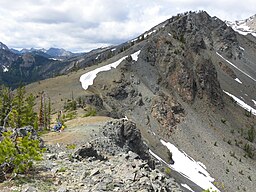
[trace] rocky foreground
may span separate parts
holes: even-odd
[[[45,191],[72,192],[79,191],[83,192],[90,191],[163,191],[182,191],[181,187],[174,180],[168,176],[170,169],[163,167],[152,159],[148,153],[147,147],[141,139],[141,134],[134,123],[126,120],[117,120],[107,123],[102,129],[101,134],[95,135],[95,138],[89,142],[87,141],[78,144],[64,145],[59,144],[46,146],[48,150],[44,155],[44,160],[36,165],[35,172],[28,176],[18,175],[13,181],[4,183],[4,187],[0,187],[0,191],[20,191],[24,192]]]

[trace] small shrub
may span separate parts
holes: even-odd
[[[84,117],[95,116],[96,116],[97,112],[95,111],[97,110],[91,107],[88,107],[86,110],[86,114],[85,112]]]
[[[252,127],[248,130],[247,135],[247,140],[251,142],[253,142],[255,138],[255,136],[256,134],[253,126],[250,126]]]
[[[221,122],[224,124],[226,124],[226,119],[225,118],[221,118]]]
[[[77,112],[76,111],[73,111],[69,112],[67,114],[63,115],[63,119],[66,121],[71,120],[75,118],[76,118],[77,114]]]
[[[67,100],[64,104],[64,110],[69,111],[73,111],[77,109],[77,104],[76,100]]]
[[[39,141],[37,140],[30,139],[30,134],[24,137],[20,137],[16,138],[12,136],[11,132],[6,132],[8,133],[3,133],[3,139],[0,143],[0,152],[1,156],[0,157],[0,175],[4,175],[4,177],[8,173],[25,173],[31,169],[33,164],[33,161],[38,161],[42,160],[42,153],[46,150],[40,148]],[[0,180],[3,179],[3,178],[0,178]]]
[[[239,170],[239,174],[244,175],[243,170],[241,170],[240,172]]]
[[[66,146],[66,148],[72,150],[76,148],[76,144],[70,144]]]
[[[246,145],[245,143],[244,150],[246,152],[246,156],[247,154],[249,158],[253,158],[254,157],[254,153],[252,147],[247,143]]]
[[[171,169],[168,167],[166,167],[165,170],[165,174],[170,175],[171,173]]]
[[[245,110],[245,116],[250,117],[252,116],[252,111],[251,110],[249,111]]]
[[[57,171],[60,172],[65,172],[67,169],[68,168],[62,167]]]

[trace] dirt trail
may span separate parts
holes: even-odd
[[[94,116],[96,117],[77,118],[66,122],[67,127],[64,131],[60,132],[50,132],[42,136],[43,141],[44,140],[46,144],[58,144],[56,143],[63,144],[69,144],[76,143],[85,142],[85,140],[90,141],[88,140],[92,139],[99,130],[107,121],[111,120],[112,119],[108,117],[98,116]]]

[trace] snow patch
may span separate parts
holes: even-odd
[[[138,59],[138,55],[139,55],[141,51],[140,50],[132,54],[131,55],[132,59],[135,61],[139,60]]]
[[[170,151],[172,153],[172,157],[174,161],[174,164],[167,164],[167,166],[174,170],[178,172],[185,177],[202,188],[206,190],[211,188],[213,190],[219,191],[212,183],[214,180],[206,170],[204,165],[201,163],[196,161],[185,153],[181,151],[171,143],[160,140],[162,144],[166,146]],[[160,161],[165,163],[166,165],[166,162],[159,157],[150,150],[149,151],[150,153]]]
[[[110,50],[112,51],[112,52],[116,50],[116,48],[114,48]]]
[[[4,65],[2,65],[3,71],[4,72],[8,72],[10,70]]]
[[[112,68],[116,68],[122,61],[128,57],[129,56],[125,56],[120,59],[110,64],[103,66],[91,71],[84,74],[80,77],[80,81],[82,85],[83,89],[87,90],[90,85],[93,85],[93,82],[99,72],[108,71],[112,69]],[[140,50],[131,55],[133,59],[137,61]],[[97,58],[99,56],[98,54]]]
[[[255,107],[256,105],[256,101],[252,99],[252,101],[254,104]]]
[[[237,78],[234,80],[241,84],[243,83]]]
[[[131,40],[131,42],[134,42],[138,40],[138,38],[134,38],[136,39]]]
[[[256,79],[255,79],[240,69],[235,65],[231,62],[226,59],[221,55],[217,52],[215,53],[227,62],[232,66],[248,77],[254,81],[256,82]]]
[[[156,32],[156,30],[154,30],[149,32],[145,34],[144,33],[144,38],[146,38],[146,37],[151,35],[151,34]]]
[[[99,58],[100,54],[96,56],[98,57],[94,58],[97,60]]]
[[[192,192],[195,192],[186,184],[182,184],[180,185]]]
[[[240,99],[233,95],[223,90],[223,92],[234,99],[237,103],[237,104],[243,108],[248,111],[251,111],[253,115],[256,115],[256,109],[253,108]]]
[[[243,47],[239,46],[239,47],[243,52],[245,49]]]

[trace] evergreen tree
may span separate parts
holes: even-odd
[[[50,129],[51,119],[51,100],[49,96],[48,101],[48,108],[47,112],[48,110],[47,119],[48,123],[47,121],[48,126],[48,129]]]
[[[33,126],[36,119],[37,115],[34,111],[33,107],[35,106],[35,96],[34,98],[33,94],[31,94],[26,98],[25,107],[24,122],[26,125],[30,125]]]
[[[10,115],[10,118],[9,116],[12,125],[10,126],[20,127],[24,126],[26,123],[24,118],[25,110],[25,87],[19,87],[15,95],[12,103],[12,107]]]
[[[44,126],[44,129],[47,129],[48,125],[47,122],[48,124],[47,115],[47,111],[48,113],[47,108],[46,97],[44,97],[43,110],[43,120],[44,124],[43,122]]]
[[[40,130],[42,130],[44,125],[43,119],[44,121],[43,113],[44,115],[43,109],[43,105],[44,107],[43,102],[43,92],[41,92],[40,95],[40,101],[39,112],[39,116],[38,121],[39,119],[38,125]]]
[[[5,126],[6,121],[10,113],[12,106],[12,104],[13,94],[12,94],[10,89],[4,86],[2,86],[0,92],[0,125],[1,125]]]

